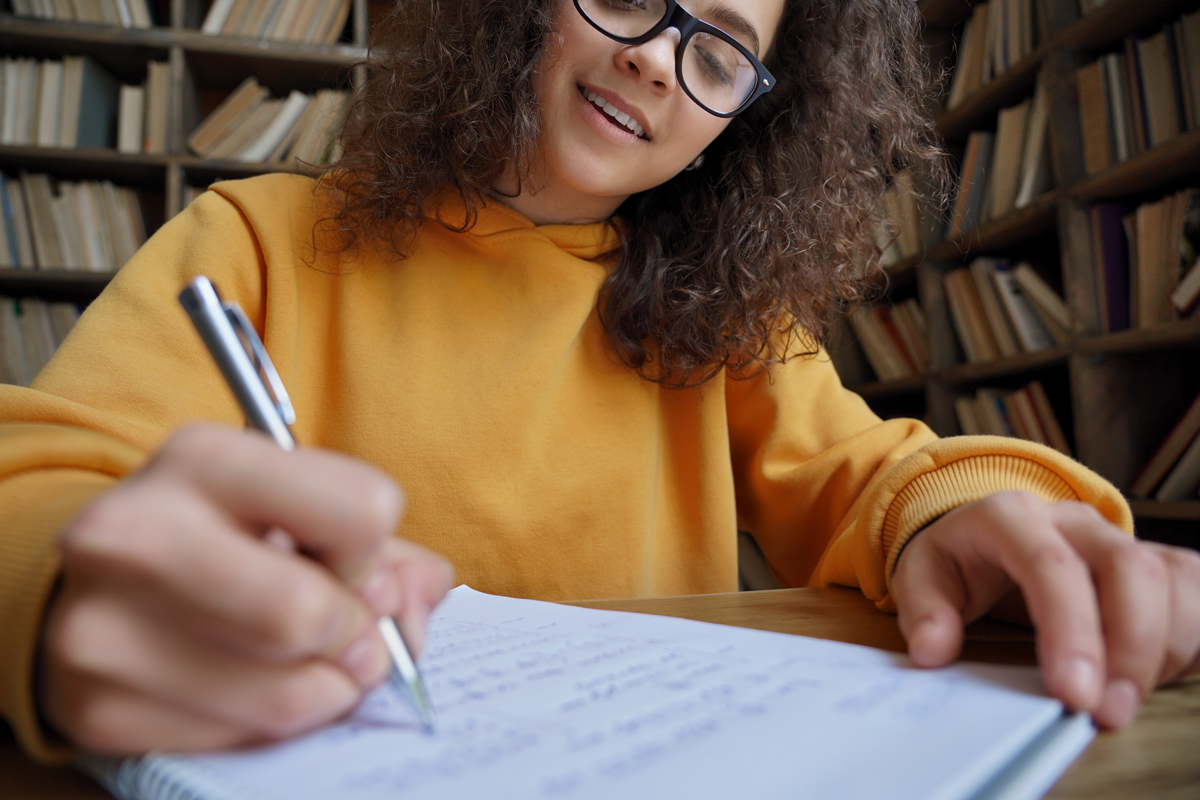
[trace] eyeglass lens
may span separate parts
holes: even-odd
[[[741,51],[722,38],[700,31],[691,36],[686,44],[681,63],[681,78],[687,89],[701,105],[718,113],[729,113],[739,108],[754,91],[757,77],[755,68]],[[644,35],[662,20],[668,8],[664,0],[579,0],[578,5],[592,22],[611,35],[628,39]]]

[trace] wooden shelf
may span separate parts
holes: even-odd
[[[1152,500],[1136,500],[1130,499],[1129,503],[1135,517],[1149,519],[1200,521],[1200,500],[1169,502],[1160,502]]]
[[[1184,10],[1179,0],[1111,0],[1106,5],[1088,15],[1081,17],[1047,43],[1048,49],[1078,48],[1085,50],[1102,49],[1118,42],[1131,31],[1165,21]]]
[[[67,300],[84,304],[95,298],[113,278],[113,273],[103,273],[57,270],[28,270],[0,268],[0,295],[17,297],[32,296],[55,300]]]
[[[948,141],[957,141],[965,138],[971,131],[986,127],[994,127],[992,119],[1000,109],[1017,104],[1032,93],[1038,71],[1047,49],[1039,48],[964,99],[960,105],[939,115],[935,123],[938,133]]]
[[[165,180],[165,168],[171,161],[171,156],[139,154],[121,154],[112,149],[96,148],[76,149],[5,145],[0,145],[0,168],[12,174],[20,171],[45,172],[61,177],[75,179],[111,180],[118,183],[146,187],[161,187]]]
[[[1136,194],[1179,184],[1200,177],[1200,130],[1186,133],[1169,142],[1121,163],[1116,164],[1070,188],[1069,195],[1093,199],[1106,199]]]
[[[853,386],[847,388],[864,398],[875,398],[923,391],[925,387],[925,375],[919,375],[903,379],[883,382],[875,382]]]
[[[1179,347],[1200,346],[1200,317],[1194,317],[1149,328],[1129,330],[1089,337],[1082,337],[1076,340],[1076,349],[1082,353],[1130,353]]]
[[[1056,207],[1060,193],[1056,191],[1044,195],[1028,207],[1011,212],[1003,217],[986,222],[974,229],[952,239],[940,242],[930,247],[925,254],[924,259],[958,260],[982,252],[1011,246],[1054,228],[1056,220]]]
[[[992,378],[998,378],[1030,371],[1057,364],[1065,364],[1071,353],[1070,346],[1061,346],[987,362],[962,364],[932,373],[931,378],[935,381],[952,384],[971,383]]]

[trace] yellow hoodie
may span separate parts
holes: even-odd
[[[1017,440],[973,436],[939,440],[919,421],[880,421],[856,395],[843,389],[827,357],[797,358],[746,381],[723,376],[701,388],[673,391],[643,380],[613,357],[595,309],[597,294],[620,244],[609,224],[537,226],[501,205],[487,207],[467,234],[427,223],[407,260],[371,247],[343,257],[313,251],[313,226],[324,214],[310,178],[276,175],[218,184],[155,234],[89,309],[31,389],[0,386],[0,708],[29,752],[46,760],[65,753],[39,728],[31,687],[38,632],[57,574],[56,533],[82,506],[139,466],[173,430],[198,419],[243,426],[243,416],[175,298],[187,281],[202,273],[242,306],[264,339],[296,407],[298,442],[351,454],[386,471],[404,488],[410,504],[398,533],[450,558],[461,580],[483,591],[547,600],[668,595],[735,590],[737,528],[752,531],[782,585],[855,585],[888,610],[888,574],[906,537],[946,510],[1002,489],[1026,489],[1048,500],[1083,499],[1126,528],[1132,528],[1128,508],[1111,485],[1055,451]]]

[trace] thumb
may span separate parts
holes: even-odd
[[[898,608],[899,626],[906,640],[910,659],[919,667],[939,667],[954,661],[961,653],[964,625],[963,612],[966,596],[961,573],[948,554],[933,545],[923,536],[918,535],[903,551],[892,578],[892,593]]]

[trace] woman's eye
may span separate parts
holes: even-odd
[[[647,9],[645,0],[604,0],[604,3],[611,8],[622,11],[646,11]]]
[[[731,71],[727,65],[711,50],[702,45],[694,48],[699,58],[703,75],[707,80],[724,85],[732,84]]]

